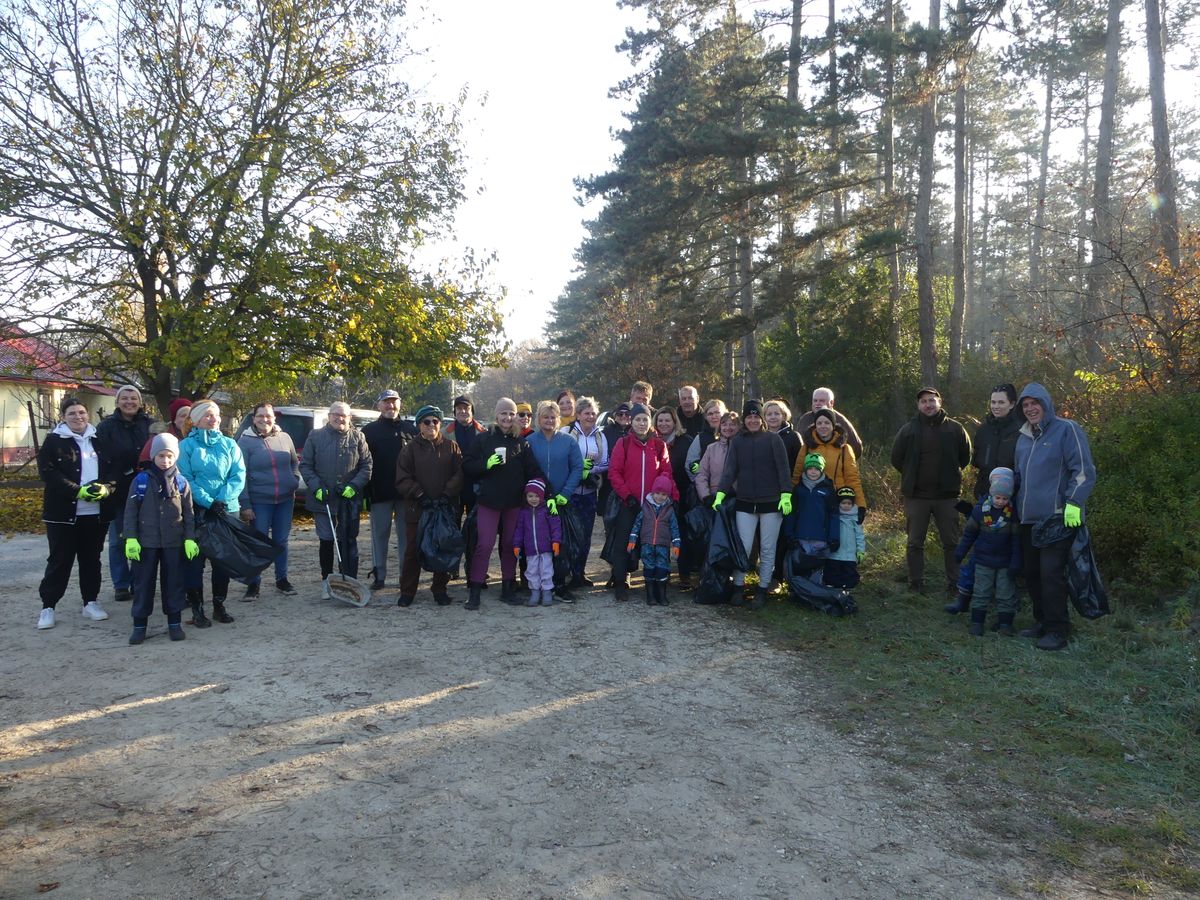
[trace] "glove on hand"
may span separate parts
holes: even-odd
[[[101,500],[109,496],[112,490],[105,484],[101,483],[96,483],[91,486],[92,500]]]
[[[320,503],[326,503],[330,492],[323,488],[319,488],[314,491],[314,498]]]
[[[858,517],[858,524],[862,525],[867,517],[868,511],[866,507],[859,507],[857,515]]]
[[[671,553],[673,558],[678,559],[680,555],[680,548],[677,546],[672,546]]]
[[[784,493],[779,496],[778,510],[786,516],[791,514],[792,510],[792,499],[790,494]]]
[[[564,508],[568,505],[569,501],[567,497],[560,493],[555,496],[556,505],[560,508]]]
[[[828,542],[827,546],[830,552],[837,552],[840,546],[840,539],[836,539]]]
[[[558,556],[560,553],[560,544],[557,542],[552,542],[552,551],[554,556]]]
[[[141,546],[139,541],[135,538],[126,538],[124,554],[126,559],[140,562]]]
[[[635,547],[635,542],[631,541],[627,543],[627,553],[632,553]]]
[[[694,461],[689,467],[690,474],[694,476],[698,474],[700,467],[700,461]]]
[[[501,457],[498,453],[494,453],[486,460],[486,469],[489,470],[502,463],[503,461]]]
[[[864,551],[857,551],[856,554],[856,560],[859,564],[864,560],[866,555]]]
[[[513,556],[519,559],[520,553],[520,548],[518,547],[514,547],[513,550]]]
[[[227,504],[223,501],[217,500],[212,503],[209,510],[214,514],[224,515],[227,510]]]
[[[631,495],[624,499],[624,503],[627,508],[631,510],[635,510],[639,508],[640,504],[635,496]]]
[[[583,459],[583,473],[586,478],[590,473],[595,464],[593,460],[589,457]]]
[[[93,497],[92,490],[90,485],[81,485],[76,494],[78,500],[88,501],[92,501],[96,498]]]
[[[356,489],[351,485],[346,485],[341,492],[341,496],[346,499],[353,499],[356,495]]]
[[[1071,503],[1067,503],[1064,508],[1064,526],[1075,528],[1082,526],[1082,509],[1076,505]]]
[[[723,503],[726,497],[725,492],[719,491],[715,494],[712,508],[715,510],[719,508]]]
[[[559,515],[558,506],[558,499],[553,497],[546,500],[546,506],[550,515],[555,516]]]
[[[191,539],[186,539],[184,542],[184,551],[185,555],[188,560],[193,560],[199,555],[200,551],[199,547],[196,541]]]

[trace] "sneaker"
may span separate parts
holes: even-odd
[[[563,589],[552,595],[560,602],[566,604],[572,604],[576,602],[575,598],[567,589]],[[547,597],[548,601],[551,598]]]
[[[259,598],[260,594],[260,587],[259,583],[253,583],[255,584],[248,585],[245,593],[241,599],[244,602],[250,602]]]
[[[102,609],[97,601],[90,601],[82,608],[82,615],[86,618],[96,621],[101,621],[109,618],[108,613]]]
[[[119,587],[115,588],[114,601],[117,602],[131,602],[133,599],[132,589]]]
[[[276,581],[275,585],[277,590],[286,595],[291,596],[295,596],[298,592],[294,586],[285,578]]]
[[[322,580],[322,586],[321,599],[332,599],[332,593],[328,581]]]
[[[55,612],[53,608],[43,608],[40,613],[36,628],[39,630],[45,630],[55,627]]]

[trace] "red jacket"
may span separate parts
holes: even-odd
[[[622,500],[632,496],[640,504],[650,492],[651,486],[658,474],[664,474],[672,480],[671,497],[678,503],[679,497],[673,478],[668,447],[659,437],[652,436],[643,444],[630,432],[618,440],[610,458],[608,474],[613,488]]]

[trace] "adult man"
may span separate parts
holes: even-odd
[[[96,428],[95,445],[99,457],[117,478],[113,498],[114,510],[124,510],[130,488],[138,469],[140,455],[149,438],[150,420],[143,408],[142,394],[136,386],[127,383],[118,389],[115,401],[116,408],[114,414],[102,420]],[[108,523],[108,563],[117,601],[132,601],[133,571],[125,556],[123,530],[124,516],[119,514]]]
[[[702,432],[706,424],[703,413],[699,406],[699,397],[698,390],[693,386],[687,385],[678,390],[679,405],[677,409],[677,414],[684,432],[694,439]]]
[[[629,403],[630,408],[638,404],[643,405],[652,416],[655,411],[651,404],[653,393],[653,386],[649,383],[645,381],[636,381],[632,386],[630,390]]]
[[[478,435],[485,433],[488,430],[473,417],[473,404],[467,396],[459,396],[453,400],[453,413],[455,421],[449,424],[445,431],[445,437],[454,441],[458,444],[461,454],[465,458]],[[464,477],[460,500],[459,514],[460,520],[471,511],[476,501],[476,485],[474,480]]]
[[[941,395],[935,387],[922,387],[917,394],[918,415],[901,428],[895,437],[890,462],[901,474],[901,492],[904,498],[907,536],[906,556],[909,587],[921,591],[924,584],[924,548],[930,517],[934,519],[943,548],[948,592],[955,592],[959,572],[954,553],[959,537],[959,525],[956,505],[961,487],[962,469],[969,464],[971,455],[970,441],[962,426],[948,417],[941,407]]]
[[[300,469],[306,483],[308,494],[306,506],[312,512],[320,544],[319,557],[322,581],[332,572],[334,567],[334,539],[340,539],[343,573],[352,578],[357,577],[359,556],[357,540],[359,528],[359,512],[361,496],[371,478],[372,459],[369,447],[361,431],[352,426],[350,408],[346,402],[337,401],[330,406],[327,425],[312,432],[303,446]],[[326,585],[323,589],[323,597],[328,599],[331,595]]]
[[[793,426],[796,432],[802,436],[806,436],[815,423],[815,415],[820,409],[827,408],[833,410],[835,418],[835,426],[841,430],[842,435],[855,452],[856,458],[861,459],[863,451],[862,441],[852,423],[839,411],[834,408],[834,392],[828,387],[818,387],[813,391],[810,411],[805,413]]]
[[[398,569],[405,559],[406,532],[402,499],[396,494],[396,466],[399,455],[405,444],[416,436],[416,427],[400,418],[400,396],[395,390],[388,389],[382,392],[377,399],[380,418],[361,429],[371,454],[372,472],[365,495],[370,505],[369,511],[373,561],[371,590],[375,591],[383,588],[386,582],[388,550],[393,523],[397,532]]]

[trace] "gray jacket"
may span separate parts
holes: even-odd
[[[271,504],[280,503],[292,497],[299,486],[299,459],[290,436],[276,425],[269,435],[263,436],[250,426],[238,437],[237,442],[242,451],[246,472],[246,486],[240,498],[240,506],[245,509],[254,503]]]
[[[312,512],[321,512],[325,505],[315,499],[315,492],[322,487],[337,498],[348,484],[355,488],[357,496],[361,496],[371,477],[372,469],[372,458],[365,438],[359,429],[352,427],[344,434],[327,425],[310,434],[303,448],[299,468],[306,483],[307,495],[306,507]]]
[[[181,548],[185,539],[195,539],[192,493],[189,483],[181,476],[167,480],[167,496],[162,496],[158,482],[150,473],[144,471],[137,474],[132,482],[125,507],[123,534],[125,538],[136,538],[144,548]]]

